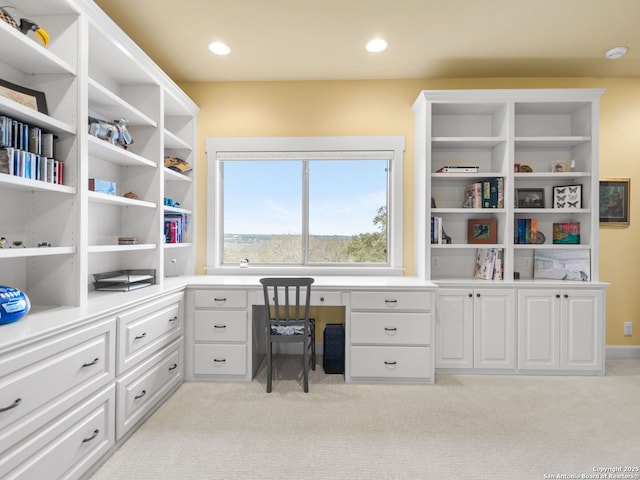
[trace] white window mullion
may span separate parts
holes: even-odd
[[[302,232],[303,264],[305,265],[309,264],[309,160],[303,160],[302,191],[302,218]]]

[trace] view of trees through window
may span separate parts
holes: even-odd
[[[388,160],[251,160],[251,161],[223,161],[223,264],[236,264],[247,258],[251,264],[293,265],[298,264],[388,264],[387,202],[388,182]]]

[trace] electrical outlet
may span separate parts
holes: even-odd
[[[524,259],[523,257],[523,263],[522,261],[523,268],[528,269],[532,268],[531,267],[531,260],[529,257],[525,257]]]
[[[627,336],[631,336],[632,334],[633,327],[633,323],[629,321],[630,322],[624,322],[624,335]]]
[[[434,270],[437,270],[439,267],[439,258],[434,256],[432,257],[431,258],[431,265]]]

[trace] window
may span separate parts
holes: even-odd
[[[285,267],[312,270],[345,269],[352,272],[356,267],[372,273],[381,268],[387,271],[399,268],[401,263],[402,211],[402,154],[404,147],[404,137],[305,137],[283,138],[207,138],[208,173],[207,260],[209,273],[218,273],[226,268],[236,270],[246,258],[253,271]]]

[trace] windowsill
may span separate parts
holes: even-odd
[[[308,275],[345,276],[402,276],[404,273],[404,268],[400,267],[335,267],[287,266],[250,266],[246,267],[233,266],[213,267],[205,266],[205,271],[207,275],[264,275],[283,276],[287,275],[298,276]]]

